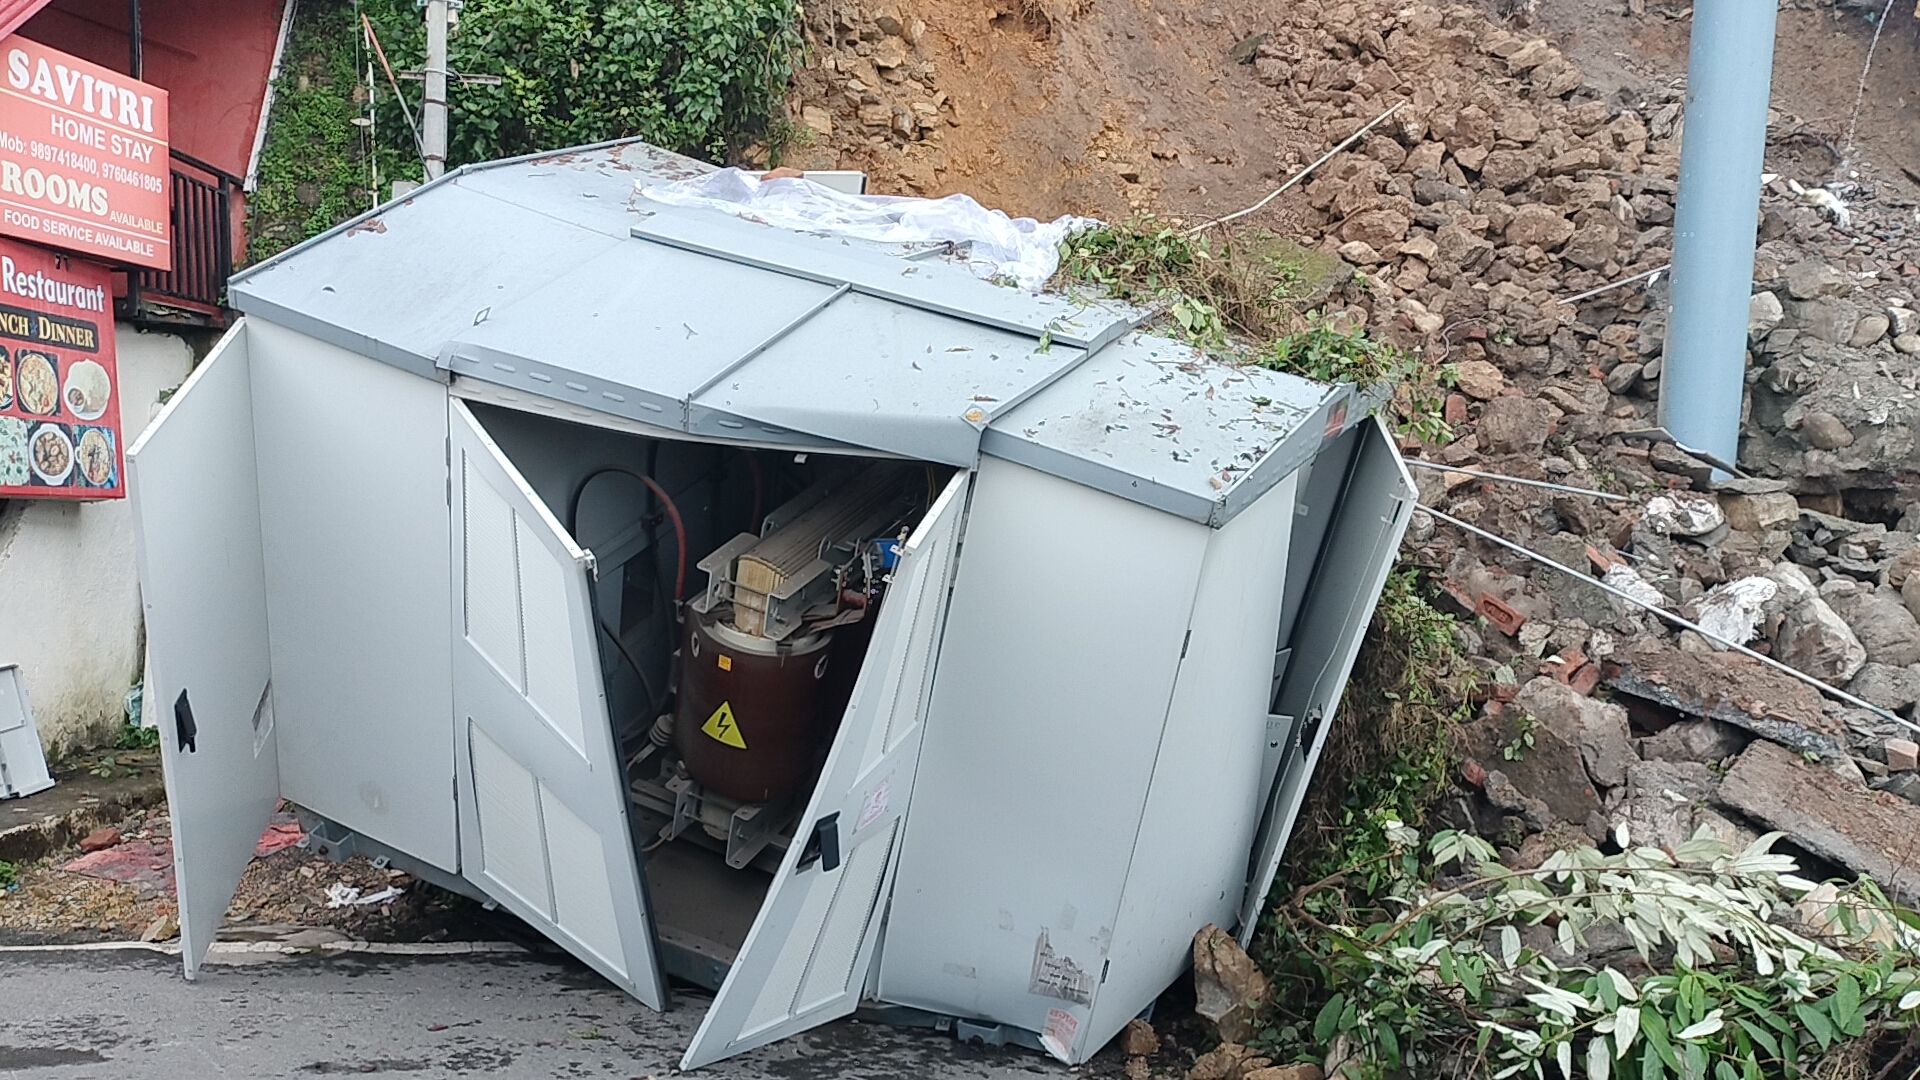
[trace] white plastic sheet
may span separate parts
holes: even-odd
[[[885,242],[949,242],[966,245],[970,270],[987,280],[1008,280],[1029,291],[1038,291],[1057,269],[1059,245],[1073,233],[1100,225],[1097,220],[1066,215],[1046,224],[1030,218],[1010,218],[1001,211],[986,208],[968,195],[958,194],[939,199],[846,194],[800,178],[763,179],[731,167],[686,180],[639,187],[645,198],[671,205],[712,209],[782,228]]]

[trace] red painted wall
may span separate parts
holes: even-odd
[[[142,5],[145,81],[169,90],[172,147],[239,177],[245,175],[259,118],[282,13],[283,0],[150,0]],[[55,0],[20,27],[20,33],[40,43],[124,73],[130,69],[128,0]]]

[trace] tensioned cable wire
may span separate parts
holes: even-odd
[[[1866,710],[1919,733],[1920,724],[1905,719],[1744,645],[1724,638],[1681,616],[1637,598],[1622,590],[1509,540],[1430,507],[1420,507],[1422,511],[1459,528],[1479,536],[1534,561],[1559,571],[1644,609],[1673,624],[1696,633],[1775,669],[1855,707]]]

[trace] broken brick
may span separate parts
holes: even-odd
[[[1490,593],[1483,593],[1479,598],[1474,611],[1507,636],[1515,636],[1527,618]]]
[[[1478,762],[1470,758],[1465,758],[1462,762],[1461,769],[1463,781],[1470,786],[1478,788],[1484,785],[1488,777],[1488,770]]]
[[[1602,551],[1593,544],[1588,544],[1585,549],[1587,557],[1595,572],[1599,574],[1603,574],[1614,565],[1623,562],[1618,557],[1609,552]]]
[[[82,852],[91,853],[108,849],[119,845],[123,838],[117,829],[110,827],[100,827],[87,834],[80,842],[79,846]]]

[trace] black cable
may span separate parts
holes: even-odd
[[[650,502],[655,498],[647,475],[624,465],[608,465],[591,470],[578,481],[572,491],[568,503],[566,526],[569,534],[577,539],[579,510],[585,491],[592,481],[603,475],[614,473],[626,475],[640,481]],[[666,696],[660,693],[642,666],[626,647],[616,631],[595,614],[595,626],[608,637],[624,660],[640,680],[647,696],[649,715],[656,715],[665,704]],[[648,532],[648,552],[656,587],[654,591],[657,595],[662,591],[657,539],[651,527]]]
[[[648,716],[657,716],[659,710],[664,704],[664,697],[658,694],[651,680],[645,672],[643,668],[633,656],[617,633],[603,620],[596,619],[597,625],[613,644],[621,656],[641,681],[649,703]]]

